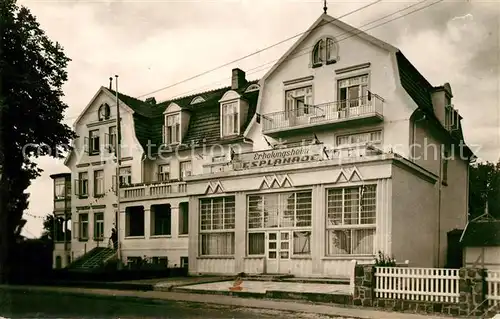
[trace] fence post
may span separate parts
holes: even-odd
[[[357,263],[356,260],[352,260],[351,263],[352,268],[350,276],[350,290],[352,295],[354,296],[355,294],[355,285],[356,271],[356,267]]]
[[[483,313],[483,306],[485,298],[485,272],[483,269],[473,268],[461,268],[459,271],[459,289],[460,295],[459,299],[460,307],[460,315],[472,316],[481,316]]]

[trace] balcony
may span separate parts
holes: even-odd
[[[121,201],[132,201],[140,199],[151,199],[167,197],[174,197],[182,195],[187,194],[187,190],[186,183],[181,181],[178,182],[167,181],[161,182],[134,184],[127,186],[122,186],[121,191]]]
[[[309,132],[320,129],[324,129],[328,126],[333,127],[340,127],[350,125],[371,124],[383,121],[383,106],[384,100],[379,96],[375,94],[371,94],[371,96],[365,96],[360,98],[335,102],[331,102],[317,105],[311,105],[279,112],[270,113],[262,115],[263,121],[263,133],[272,136],[276,136],[286,132],[288,133]]]

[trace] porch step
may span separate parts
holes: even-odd
[[[285,279],[289,278],[293,278],[295,276],[288,274],[246,274],[241,277],[245,280],[258,281],[282,281]]]
[[[293,277],[291,278],[285,278],[281,280],[287,282],[303,283],[307,283],[328,284],[344,284],[349,285],[350,283],[350,279],[348,278],[343,277],[331,278],[319,278],[321,277],[315,278],[316,277],[310,278]]]

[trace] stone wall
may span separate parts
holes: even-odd
[[[436,313],[457,316],[481,316],[486,309],[485,294],[485,270],[479,269],[463,268],[459,270],[459,288],[460,294],[459,301],[455,303],[420,301],[401,299],[390,299],[376,298],[375,289],[375,267],[372,265],[355,265],[355,282],[353,298],[353,305],[360,306],[368,306],[387,309],[388,310],[421,313]]]

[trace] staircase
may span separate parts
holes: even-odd
[[[104,264],[104,263],[114,256],[116,252],[113,248],[100,247],[96,247],[81,257],[76,260],[71,264],[70,264],[68,268],[71,269],[87,270],[101,268]]]

